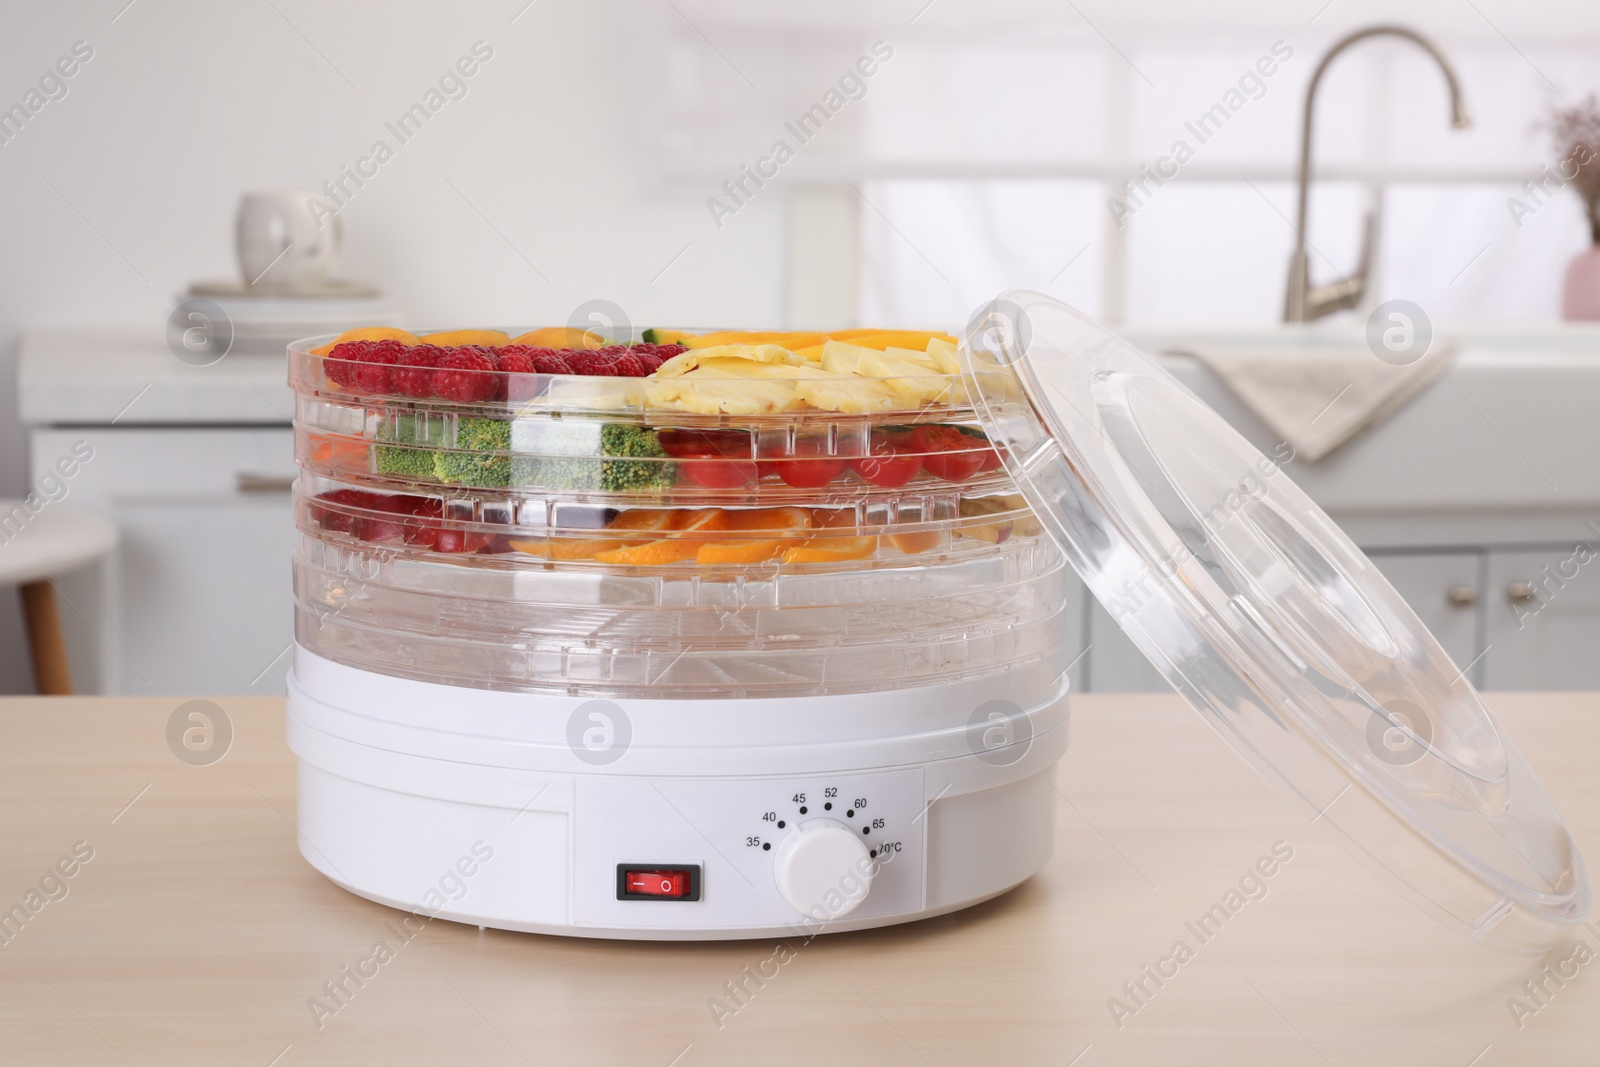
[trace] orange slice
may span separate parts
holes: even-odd
[[[307,443],[311,448],[313,463],[367,473],[369,468],[368,442],[335,435],[307,434]]]
[[[734,510],[726,512],[726,529],[744,532],[786,532],[810,529],[813,524],[812,513],[806,508],[786,506],[781,507],[745,510]]]
[[[769,331],[730,331],[715,332],[696,336],[687,336],[678,342],[691,349],[697,349],[734,344],[775,344],[793,351],[799,348],[819,345],[827,340],[827,335],[819,332]]]
[[[776,559],[792,549],[799,541],[791,538],[711,542],[700,546],[695,558],[698,565],[739,564],[752,564]]]
[[[783,563],[811,563],[838,562],[865,559],[873,555],[878,546],[878,538],[874,536],[842,537],[827,536],[813,538],[801,545],[790,548],[783,554]]]
[[[947,340],[953,343],[956,339],[939,331],[885,330],[849,330],[836,332],[829,335],[831,340],[846,341],[855,346],[882,351],[890,347],[913,349],[919,352],[924,351],[929,341],[935,338]]]
[[[440,332],[426,335],[421,338],[422,343],[430,344],[442,347],[450,347],[472,345],[494,346],[507,345],[510,341],[509,335],[501,331],[476,329],[459,330]]]
[[[677,517],[670,530],[675,535],[667,538],[608,550],[599,553],[593,558],[604,563],[643,566],[666,564],[694,558],[705,541],[705,535],[725,528],[725,515],[720,509],[710,508],[697,511],[675,513]]]
[[[942,539],[939,531],[920,531],[922,532],[891,533],[886,536],[889,542],[903,554],[917,554],[937,547]]]
[[[828,509],[819,508],[811,510],[812,520],[812,528],[819,529],[834,529],[855,528],[857,524],[857,512],[853,509]]]
[[[633,509],[621,513],[606,526],[606,530],[635,531],[665,531],[671,529],[679,514],[671,509]]]
[[[347,331],[331,342],[311,350],[313,355],[324,356],[337,344],[354,341],[376,341],[394,339],[399,340],[409,345],[415,345],[421,343],[417,336],[407,331],[390,327],[365,327]]]
[[[620,548],[625,542],[619,540],[582,538],[534,538],[507,541],[514,550],[542,558],[559,561],[594,560],[600,553]]]
[[[548,327],[531,331],[511,339],[509,343],[543,347],[579,349],[593,349],[601,347],[606,343],[601,334],[572,327]]]
[[[600,554],[613,552],[629,546],[644,547],[637,539],[626,540],[621,538],[559,536],[521,539],[508,542],[514,550],[552,560],[596,560]],[[641,533],[666,532],[673,529],[686,513],[669,509],[631,509],[616,516],[605,528],[604,533]]]

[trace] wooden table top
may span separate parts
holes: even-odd
[[[281,700],[220,698],[235,734],[226,758],[205,767],[179,761],[165,739],[176,699],[61,698],[0,700],[0,910],[39,892],[37,913],[0,948],[0,1063],[41,1065],[610,1064],[687,1067],[705,1064],[1042,1065],[1181,1064],[1406,1065],[1594,1064],[1600,1057],[1600,962],[1569,963],[1565,980],[1540,974],[1544,963],[1477,948],[1415,911],[1317,832],[1231,754],[1175,696],[1075,696],[1071,746],[1059,770],[1057,855],[1040,875],[1010,894],[959,914],[898,927],[800,942],[630,943],[483,931],[443,921],[428,924],[320,1028],[307,1003],[384,937],[398,913],[343,892],[302,862],[295,845],[294,764],[284,742]],[[1600,694],[1491,695],[1490,701],[1550,789],[1591,861],[1600,856]],[[1203,945],[1185,929],[1275,847],[1292,851],[1255,899]],[[1110,1006],[1182,939],[1193,955],[1131,1012]],[[739,1004],[725,990],[748,970],[771,975]],[[1529,978],[1545,984],[1537,1000],[1522,989]],[[1548,956],[1553,975],[1570,950]]]

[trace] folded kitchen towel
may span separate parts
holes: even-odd
[[[1454,341],[1435,340],[1422,358],[1400,367],[1380,360],[1366,346],[1248,347],[1213,347],[1172,350],[1194,356],[1210,368],[1241,401],[1295,449],[1296,458],[1303,462],[1318,462],[1366,428],[1385,420],[1444,372],[1456,352]]]

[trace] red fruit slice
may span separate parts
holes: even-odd
[[[947,481],[960,482],[970,478],[982,468],[985,462],[984,454],[993,452],[972,437],[951,426],[935,425],[920,425],[911,432],[910,444],[913,449],[923,453],[923,467],[930,475]]]
[[[311,515],[322,529],[338,532],[350,532],[357,517],[343,509],[368,508],[380,498],[379,494],[351,489],[339,489],[320,494],[310,506]],[[323,504],[339,506],[336,508],[319,506]]]
[[[679,473],[683,480],[691,484],[713,489],[735,489],[753,485],[760,475],[757,465],[750,455],[751,439],[747,433],[739,431],[707,431],[666,429],[658,435],[664,450],[679,461]]]
[[[885,488],[896,488],[909,483],[922,469],[923,457],[898,446],[891,445],[866,457],[861,457],[850,461],[851,468],[870,484]]]
[[[722,458],[690,457],[678,461],[679,475],[689,483],[711,489],[734,489],[747,487],[754,484],[759,476],[754,460],[734,460]]]
[[[922,470],[923,458],[910,443],[910,430],[898,427],[886,427],[871,431],[870,455],[851,460],[849,465],[863,479],[876,486],[887,488],[903,486],[913,479]]]
[[[402,537],[406,524],[402,516],[409,514],[412,498],[404,496],[390,496],[374,494],[366,506],[368,513],[355,518],[350,532],[361,541],[376,542],[396,540]]]
[[[477,552],[488,545],[491,539],[487,534],[457,529],[440,529],[432,546],[436,552],[456,554]]]
[[[731,460],[750,459],[752,450],[751,436],[748,432],[736,430],[691,430],[670,428],[660,430],[658,437],[663,448],[671,457],[723,457]]]
[[[826,455],[827,442],[819,438],[802,438],[797,440],[794,447],[786,458],[765,460],[761,465],[768,472],[774,474],[791,487],[806,489],[817,488],[828,484],[841,474],[846,464],[845,458]]]
[[[438,521],[442,516],[442,503],[438,498],[418,497],[407,497],[412,502],[408,512],[413,517],[405,525],[403,536],[407,543],[430,548],[436,544],[440,531]]]

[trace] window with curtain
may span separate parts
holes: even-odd
[[[1318,97],[1308,238],[1315,280],[1335,280],[1358,260],[1363,215],[1375,210],[1381,219],[1373,275],[1377,299],[1411,298],[1440,320],[1555,320],[1565,263],[1590,242],[1580,203],[1571,189],[1530,195],[1523,186],[1557,157],[1541,124],[1551,105],[1600,91],[1600,6],[1550,2],[1445,10],[1437,5],[1301,5],[1222,2],[1199,9],[1177,3],[1046,5],[1000,0],[994,4],[823,5],[784,13],[768,5],[687,4],[671,38],[674,73],[663,130],[669,170],[701,180],[736,176],[779,139],[795,140],[793,158],[773,167],[777,183],[848,183],[859,198],[860,311],[864,321],[941,323],[1012,285],[1042,289],[1112,320],[1140,324],[1265,324],[1280,318],[1295,209],[1294,178],[1305,89],[1318,58],[1345,32],[1376,21],[1409,24],[1434,38],[1454,62],[1475,125],[1451,131],[1445,82],[1431,59],[1409,42],[1378,39],[1355,46],[1329,69]],[[786,132],[877,41],[893,51],[803,144]],[[1533,209],[1514,217],[1513,200]]]

